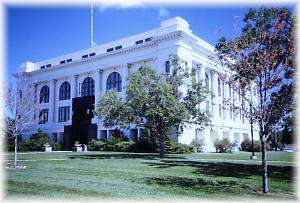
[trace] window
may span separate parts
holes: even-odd
[[[114,48],[111,48],[107,49],[107,52],[110,52],[114,50]]]
[[[83,58],[88,58],[88,54],[86,54],[81,57]]]
[[[85,78],[82,84],[81,92],[81,96],[93,96],[95,94],[94,91],[94,80],[90,77],[86,77],[88,78]]]
[[[116,46],[115,49],[116,50],[122,49],[122,45],[118,46]]]
[[[18,119],[20,120],[21,119],[21,115],[18,115]]]
[[[232,110],[233,110],[231,105],[230,108],[230,119],[232,119]]]
[[[219,116],[221,119],[222,115],[222,108],[220,103],[219,105]]]
[[[145,41],[146,42],[153,40],[152,39],[152,37],[148,37],[150,38],[146,38]]]
[[[59,62],[61,63],[59,64],[64,64],[65,62],[65,60],[63,60]]]
[[[218,80],[218,96],[221,96],[221,81],[219,77]]]
[[[44,65],[40,67],[41,69],[45,68],[45,65]]]
[[[69,82],[63,82],[60,87],[59,94],[59,100],[63,100],[70,99],[70,93],[71,89],[70,84]]]
[[[45,86],[42,87],[40,93],[40,103],[48,103],[49,101],[49,87],[45,85]]]
[[[72,59],[68,59],[65,61],[70,62],[72,61]]]
[[[89,55],[90,57],[95,56],[95,53],[90,53]]]
[[[120,74],[116,72],[114,72],[110,74],[107,79],[106,89],[109,90],[113,88],[114,88],[119,92],[123,91],[122,90],[122,80]]]
[[[230,84],[229,86],[229,97],[231,100],[232,96],[232,90]]]
[[[139,40],[135,42],[136,45],[139,44],[143,43],[143,40]]]
[[[47,64],[46,67],[51,67],[51,64]]]
[[[19,99],[22,99],[22,90],[19,90]]]
[[[166,61],[165,64],[165,69],[166,73],[170,73],[170,69],[171,65],[170,66],[170,61]]]
[[[209,89],[209,78],[207,74],[205,72],[205,86],[208,91]]]
[[[59,107],[58,120],[58,122],[65,122],[69,120],[70,116],[69,117],[70,111],[70,106],[67,106],[63,107]]]
[[[44,124],[48,122],[48,109],[42,109],[39,114],[39,124]]]
[[[210,102],[208,101],[206,101],[206,113],[209,113],[210,111]]]

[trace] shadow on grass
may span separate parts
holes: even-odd
[[[197,178],[179,177],[170,176],[166,177],[147,177],[145,181],[147,185],[148,184],[157,184],[163,186],[172,187],[176,187],[189,190],[193,189],[194,190],[208,191],[211,193],[219,193],[221,189],[222,190],[230,190],[238,192],[240,192],[241,191],[236,188],[247,190],[253,192],[258,192],[258,190],[237,180],[214,180],[216,179],[210,177],[204,178],[201,177]]]
[[[71,159],[138,159],[155,160],[160,159],[158,155],[159,154],[143,154],[125,153],[114,153],[110,154],[86,154],[72,155],[68,157]],[[171,155],[165,155],[165,159],[186,159],[183,157]]]
[[[210,163],[198,161],[174,160],[162,160],[159,162],[155,162],[147,163],[148,165],[153,166],[157,168],[167,168],[177,166],[182,166],[191,167],[195,168],[195,173],[199,174],[203,174],[217,176],[225,177],[246,178],[250,178],[250,176],[261,176],[262,172],[261,165],[252,165],[233,163]],[[294,176],[294,168],[291,166],[268,166],[268,175],[270,179],[282,181],[292,181]]]

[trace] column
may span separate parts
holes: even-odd
[[[103,94],[103,87],[102,82],[103,84],[103,77],[102,79],[103,75],[103,69],[99,69],[98,74],[99,72],[99,84],[100,96],[104,95]]]
[[[76,98],[78,94],[78,83],[77,85],[78,81],[78,75],[74,75],[71,80],[71,86],[72,86],[71,88],[72,98]]]
[[[212,116],[215,117],[216,115],[214,114],[218,114],[218,112],[215,107],[216,107],[216,101],[215,97],[219,96],[217,94],[217,87],[216,89],[217,84],[216,71],[212,70],[211,71],[211,93],[212,97],[211,102],[212,105],[211,106],[212,110],[211,111]]]
[[[34,85],[34,102],[33,106],[34,110],[34,120],[36,120],[37,116],[37,102],[38,104],[37,97],[38,99],[37,94],[37,83],[32,84]]]
[[[49,123],[55,123],[55,110],[56,112],[55,103],[56,103],[55,100],[55,95],[56,81],[57,80],[53,79],[50,84],[50,95],[49,95],[50,97],[49,102],[50,100],[49,107],[49,112],[48,119]]]
[[[99,70],[96,70],[94,73],[95,90],[95,109],[98,104],[100,95],[100,75]]]

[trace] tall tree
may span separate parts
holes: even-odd
[[[158,143],[160,158],[164,157],[165,149],[164,147],[166,138],[169,134],[171,128],[175,128],[180,131],[186,125],[194,123],[202,125],[206,123],[208,118],[205,114],[199,110],[199,105],[205,98],[207,92],[200,82],[195,79],[196,71],[185,68],[184,62],[176,56],[172,56],[172,67],[169,75],[164,75],[156,73],[151,67],[144,65],[138,70],[131,73],[127,79],[128,81],[125,98],[123,99],[118,96],[115,90],[108,91],[100,100],[99,104],[96,109],[95,115],[103,119],[106,126],[118,126],[121,128],[125,128],[131,124],[144,128],[149,130],[152,138]]]
[[[295,26],[295,18],[287,8],[263,8],[258,9],[250,9],[246,14],[243,21],[243,26],[241,32],[237,37],[228,40],[223,37],[219,39],[219,41],[216,46],[216,50],[223,65],[227,66],[234,72],[233,77],[239,82],[241,87],[248,87],[249,90],[254,90],[248,85],[254,82],[257,84],[258,100],[257,105],[252,106],[254,117],[260,128],[260,138],[262,146],[263,192],[265,193],[269,192],[267,173],[266,142],[271,133],[267,130],[271,119],[278,113],[278,107],[272,106],[272,102],[278,101],[278,97],[273,94],[284,85],[285,78],[285,74],[289,73],[294,67],[295,57],[295,44],[294,40]],[[293,99],[284,103],[281,102],[279,106],[283,109],[290,106]],[[249,97],[244,97],[244,99],[249,101]]]
[[[18,139],[20,135],[24,132],[29,125],[34,124],[39,121],[37,119],[33,119],[33,115],[37,114],[38,108],[38,104],[35,103],[35,94],[32,87],[28,82],[28,77],[20,72],[16,77],[16,83],[15,88],[10,84],[5,90],[5,121],[4,132],[9,136],[8,139],[14,139],[14,160],[12,164],[12,169],[17,169],[17,158],[18,150],[17,152],[18,144]]]

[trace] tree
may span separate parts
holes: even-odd
[[[140,69],[131,73],[127,78],[128,82],[126,89],[126,94],[124,99],[120,98],[114,89],[110,90],[101,98],[96,110],[95,115],[103,119],[106,126],[119,126],[119,128],[127,128],[130,124],[143,128],[148,129],[150,133],[152,141],[158,142],[160,158],[164,157],[165,147],[165,141],[172,127],[178,131],[182,130],[186,125],[193,124],[203,125],[208,121],[208,117],[204,113],[199,110],[199,105],[205,98],[207,91],[202,87],[201,83],[196,81],[195,75],[196,71],[184,68],[184,63],[176,56],[171,56],[172,63],[171,73],[167,75],[158,74],[147,65],[143,65]],[[188,85],[186,81],[189,81]]]
[[[18,168],[17,163],[17,155],[18,139],[26,129],[28,126],[37,122],[37,120],[34,120],[32,116],[35,115],[37,110],[38,110],[38,106],[35,102],[35,94],[32,87],[28,82],[28,78],[25,74],[20,72],[16,77],[16,87],[14,88],[11,83],[5,90],[5,122],[4,131],[8,138],[9,139],[14,139],[14,160],[12,166],[13,170]]]
[[[258,9],[251,9],[245,14],[243,28],[237,37],[228,40],[223,37],[219,39],[216,48],[217,54],[223,65],[227,66],[234,72],[233,76],[242,88],[252,90],[250,86],[251,82],[255,82],[258,86],[257,90],[258,94],[258,101],[257,105],[253,105],[253,115],[260,128],[260,138],[262,146],[263,192],[266,193],[269,191],[268,185],[267,170],[266,145],[267,140],[271,133],[268,129],[270,121],[274,115],[278,113],[278,106],[272,106],[272,102],[278,101],[278,96],[274,96],[274,92],[278,91],[284,84],[286,74],[291,72],[290,70],[295,67],[295,45],[294,41],[295,25],[295,18],[288,9],[282,8],[262,8]],[[290,108],[292,100],[280,104],[281,109]],[[249,98],[246,93],[243,98],[249,102]]]

